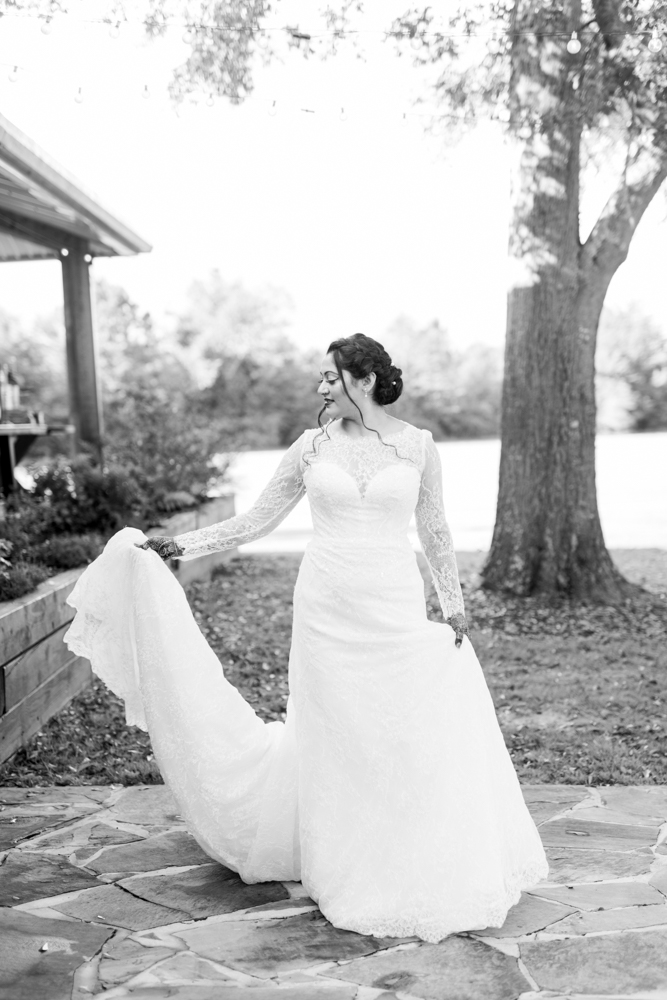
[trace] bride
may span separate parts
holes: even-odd
[[[434,943],[454,932],[500,926],[522,892],[548,874],[545,855],[499,729],[486,681],[469,639],[452,543],[443,508],[440,459],[431,434],[390,416],[384,409],[402,394],[401,373],[378,342],[359,334],[332,342],[322,364],[319,391],[323,404],[316,429],[306,431],[289,449],[252,509],[218,524],[171,538],[149,538],[131,527],[118,532],[80,578],[69,600],[78,612],[65,639],[126,702],[127,722],[147,727],[161,772],[194,836],[209,855],[238,872],[244,881],[299,880],[334,926],[380,937],[414,935]],[[159,558],[194,557],[260,538],[278,525],[307,493],[315,526],[296,580],[286,722],[263,723],[223,674],[220,663],[198,629],[179,584]],[[423,581],[406,532],[413,513],[447,625],[427,620]]]

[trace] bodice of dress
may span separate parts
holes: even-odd
[[[343,546],[405,545],[410,518],[414,512],[420,542],[431,571],[445,618],[464,610],[452,540],[445,516],[442,493],[442,473],[439,455],[430,433],[407,424],[401,430],[380,439],[375,435],[351,437],[336,422],[322,430],[318,428],[305,431],[287,451],[274,475],[249,511],[214,525],[176,536],[185,558],[230,548],[263,537],[276,527],[307,492],[312,512],[316,543]]]

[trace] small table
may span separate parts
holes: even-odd
[[[51,424],[29,423],[22,424],[0,423],[0,488],[6,496],[16,488],[16,482],[14,474],[15,465],[21,460],[37,437],[58,433],[74,433],[74,425],[68,424]]]

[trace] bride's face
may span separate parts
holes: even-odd
[[[318,392],[324,403],[330,419],[341,418],[358,417],[358,411],[355,406],[353,400],[359,405],[363,397],[363,392],[349,373],[343,369],[343,376],[350,399],[346,393],[337,370],[334,358],[329,354],[322,360],[319,378],[320,382]]]

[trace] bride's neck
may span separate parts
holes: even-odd
[[[374,436],[375,431],[381,432],[390,430],[392,423],[387,417],[382,407],[373,407],[373,410],[363,414],[363,418],[366,426],[362,423],[361,419],[349,418],[345,417],[340,419],[341,431],[352,437],[368,436],[370,434]]]

